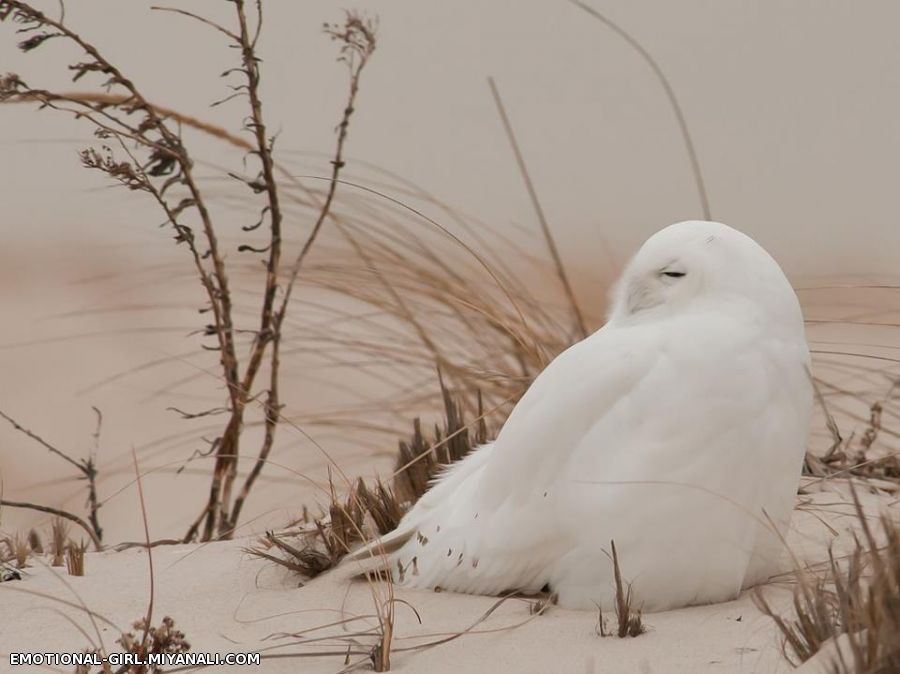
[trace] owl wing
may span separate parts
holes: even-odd
[[[411,586],[444,588],[463,592],[498,593],[511,588],[538,591],[546,582],[546,569],[561,552],[556,512],[546,499],[568,458],[597,420],[610,412],[652,370],[660,352],[651,343],[659,337],[654,331],[604,328],[560,354],[539,375],[511,413],[495,442],[480,448],[450,468],[406,515],[396,530],[348,556],[350,562],[366,559],[380,551],[391,553],[395,579]]]

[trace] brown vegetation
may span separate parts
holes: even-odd
[[[631,583],[623,582],[615,541],[610,541],[611,550],[610,554],[614,569],[615,589],[615,597],[614,614],[616,626],[615,635],[620,638],[636,637],[646,632],[646,627],[643,622],[641,607],[635,607],[634,602]],[[600,636],[612,636],[612,632],[608,628],[604,617],[602,607],[598,607],[598,618],[597,631]]]
[[[796,664],[804,662],[824,650],[827,659],[824,663],[834,674],[890,674],[900,671],[900,532],[897,524],[886,512],[878,519],[878,528],[873,528],[854,491],[853,500],[861,537],[856,538],[853,550],[845,559],[831,555],[825,573],[799,568],[795,574],[796,583],[793,593],[793,617],[786,617],[772,607],[760,590],[755,598],[761,610],[773,619],[784,640],[785,655]]]
[[[210,317],[203,333],[214,342],[227,392],[227,422],[212,447],[215,459],[208,502],[184,535],[185,540],[231,537],[244,504],[272,449],[282,405],[278,387],[282,331],[293,289],[305,259],[329,213],[343,165],[343,150],[362,72],[376,46],[374,22],[349,12],[343,24],[325,26],[326,33],[340,44],[339,60],[347,64],[350,84],[347,103],[340,121],[330,186],[310,234],[292,263],[283,263],[283,215],[274,157],[274,140],[267,132],[259,90],[261,72],[256,47],[262,25],[262,3],[255,3],[255,25],[251,25],[244,0],[233,1],[236,27],[233,31],[182,9],[176,12],[215,27],[240,54],[240,63],[226,74],[241,79],[230,98],[245,98],[249,113],[243,129],[252,137],[252,157],[258,164],[256,174],[229,174],[245,185],[251,195],[263,196],[258,222],[243,228],[250,233],[268,223],[268,240],[262,247],[244,243],[238,250],[262,257],[267,272],[259,297],[259,322],[246,359],[240,356],[233,295],[220,236],[194,169],[194,162],[177,128],[146,99],[138,86],[104,56],[99,49],[63,21],[39,11],[26,2],[0,1],[0,19],[18,23],[18,32],[26,36],[18,45],[26,53],[40,47],[49,38],[63,38],[82,50],[85,60],[70,65],[75,81],[100,75],[99,85],[123,98],[98,100],[30,87],[17,75],[9,74],[0,79],[0,100],[30,100],[90,122],[103,145],[82,151],[83,166],[101,171],[126,188],[149,195],[163,211],[177,244],[185,246],[208,301],[201,311]],[[258,404],[262,407],[265,435],[252,468],[242,483],[237,483],[237,469],[247,409]],[[260,391],[255,387],[264,362],[268,362],[269,383]],[[193,218],[199,227],[187,223]]]
[[[379,480],[371,487],[359,478],[347,493],[341,493],[331,484],[330,501],[320,517],[310,519],[306,509],[304,519],[294,523],[285,532],[267,532],[257,545],[247,549],[250,554],[272,561],[307,578],[312,578],[333,567],[357,544],[386,534],[395,529],[403,515],[425,492],[440,469],[464,457],[476,446],[486,441],[487,430],[482,416],[473,438],[469,433],[462,405],[444,388],[444,425],[434,427],[433,435],[425,439],[419,418],[415,420],[413,434],[409,441],[401,441],[392,488]]]

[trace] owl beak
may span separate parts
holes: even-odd
[[[647,282],[643,280],[635,280],[629,285],[626,302],[627,314],[634,314],[640,312],[658,305],[661,301],[659,294],[654,292]]]

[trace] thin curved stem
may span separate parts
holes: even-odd
[[[703,178],[699,161],[684,114],[671,85],[657,62],[642,44],[617,24],[601,13],[580,0],[568,0],[572,3],[600,21],[629,44],[643,59],[649,66],[657,78],[666,94],[676,118],[688,155],[701,204],[703,219],[708,220],[712,219],[708,196]]]

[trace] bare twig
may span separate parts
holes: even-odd
[[[87,532],[96,550],[100,551],[104,548],[93,529],[83,519],[67,511],[45,505],[14,501],[6,499],[0,499],[0,506],[29,509],[55,515],[73,522],[79,526]]]
[[[176,13],[188,17],[217,30],[229,38],[234,42],[240,44],[241,40],[236,34],[228,30],[219,24],[199,15],[183,9],[163,6],[151,6],[152,10],[156,11]]]
[[[253,146],[247,141],[233,134],[221,127],[195,117],[164,106],[148,103],[160,118],[172,119],[181,124],[222,140],[236,148],[244,150],[252,150]],[[97,104],[115,106],[121,106],[128,103],[130,99],[130,95],[77,91],[60,93],[61,99],[79,102],[85,104]],[[12,95],[4,99],[0,99],[0,103],[15,104],[43,102],[39,94],[27,92]]]
[[[141,648],[141,652],[146,652],[146,645],[150,634],[155,598],[155,578],[152,547],[150,539],[148,519],[142,484],[141,475],[135,450],[132,447],[132,457],[139,499],[146,546],[149,572],[149,592]]]
[[[100,138],[115,138],[132,161],[118,162],[107,146],[102,153],[92,148],[81,153],[85,167],[101,170],[130,189],[148,192],[166,213],[167,220],[176,233],[176,241],[187,245],[198,276],[206,292],[213,320],[204,333],[216,337],[232,415],[223,434],[221,443],[226,454],[237,455],[247,392],[241,388],[235,343],[232,298],[225,264],[211,216],[193,173],[193,162],[177,133],[169,128],[165,120],[128,78],[90,43],[72,30],[23,2],[15,0],[0,0],[4,18],[12,14],[13,20],[25,26],[18,31],[33,34],[19,46],[27,52],[53,37],[63,37],[80,47],[87,54],[88,60],[71,65],[75,80],[92,73],[100,73],[107,77],[104,87],[124,89],[126,97],[118,106],[96,103],[30,87],[16,75],[6,75],[0,82],[0,99],[30,97],[49,107],[63,110],[94,123]],[[200,218],[207,252],[202,252],[192,229],[179,221],[182,211],[191,208]],[[175,203],[168,201],[167,192],[175,184],[187,189],[188,196]],[[149,159],[141,164],[134,156],[124,140],[131,141],[149,153]],[[137,125],[130,120],[139,112],[143,118]],[[220,483],[223,476],[218,471],[213,478],[214,483]],[[208,270],[204,261],[208,255],[213,269]]]
[[[326,26],[326,32],[334,39],[342,42],[341,60],[347,64],[350,75],[349,95],[338,130],[338,137],[332,165],[332,172],[327,193],[315,223],[292,266],[281,303],[267,324],[272,345],[270,357],[270,380],[265,405],[265,437],[256,462],[245,480],[235,501],[230,523],[231,530],[235,527],[243,506],[271,451],[281,407],[279,394],[280,352],[283,326],[294,287],[304,262],[329,214],[339,182],[340,172],[344,165],[343,152],[359,88],[361,74],[376,47],[375,24],[353,13],[348,13],[343,27]],[[267,310],[273,310],[270,303]]]
[[[52,453],[56,455],[72,465],[82,472],[85,471],[84,465],[80,462],[72,458],[49,443],[35,433],[21,425],[2,411],[0,411],[0,416],[8,422],[17,430],[40,444]]]
[[[103,418],[101,411],[96,407],[92,407],[96,415],[97,419],[95,432],[93,435],[94,445],[89,457],[84,463],[84,470],[88,485],[89,520],[94,530],[97,534],[98,539],[102,540],[102,529],[99,522],[98,512],[100,507],[96,486],[97,471],[96,464],[96,459],[99,449]]]
[[[259,62],[254,50],[254,42],[249,29],[243,0],[234,0],[240,31],[237,41],[242,53],[242,71],[246,79],[246,87],[251,109],[251,120],[247,125],[255,140],[255,152],[261,164],[261,172],[256,181],[266,193],[270,232],[265,283],[259,328],[241,384],[242,391],[249,392],[261,365],[268,345],[273,342],[273,362],[278,359],[276,353],[280,327],[276,322],[274,307],[282,245],[282,214],[277,182],[275,178],[272,141],[267,136],[259,90],[260,79]],[[210,538],[214,521],[221,537],[234,528],[237,518],[231,516],[231,488],[237,473],[237,462],[235,458],[223,459],[224,466],[216,465],[216,473],[223,472],[219,508],[212,500],[203,538]],[[275,418],[280,407],[277,394],[277,366],[265,405],[266,419]],[[234,506],[238,517],[243,500],[239,497]],[[223,445],[218,450],[223,457],[227,456],[228,448]],[[269,444],[275,440],[269,441],[268,436],[264,443]],[[259,453],[269,455],[265,449]]]
[[[94,436],[94,449],[87,459],[79,460],[74,459],[48,442],[32,431],[24,427],[4,412],[0,411],[0,416],[7,421],[17,430],[41,445],[53,454],[61,458],[73,466],[81,473],[88,484],[88,496],[89,516],[92,532],[92,539],[102,543],[102,529],[99,522],[98,512],[100,507],[97,493],[96,482],[98,474],[95,461],[99,440],[100,428],[102,421],[102,416],[98,408],[93,408],[97,416],[97,426]]]

